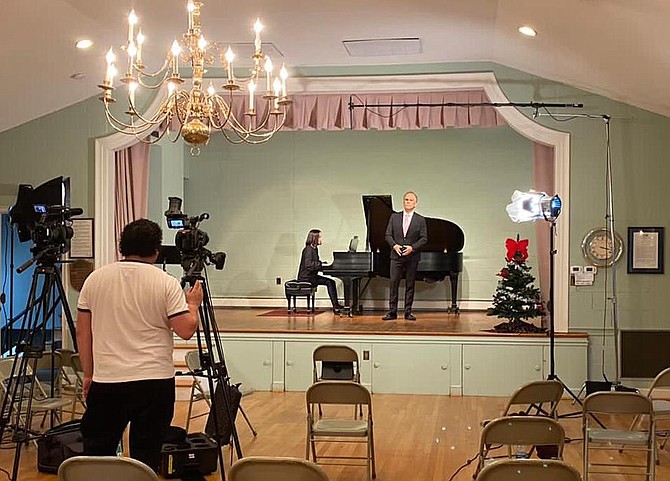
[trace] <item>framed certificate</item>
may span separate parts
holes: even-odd
[[[628,255],[627,272],[633,274],[664,274],[664,227],[628,227]]]
[[[69,255],[71,259],[90,259],[94,257],[94,218],[78,218],[71,220],[74,234],[71,240],[71,243]]]

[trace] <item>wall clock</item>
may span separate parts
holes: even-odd
[[[582,241],[581,247],[584,258],[591,264],[598,267],[610,267],[621,258],[623,251],[623,239],[615,230],[614,235],[614,246],[612,246],[612,240],[611,236],[606,228],[603,227],[592,230],[585,235]]]

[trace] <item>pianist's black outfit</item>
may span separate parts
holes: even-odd
[[[420,250],[428,241],[426,219],[414,211],[406,236],[403,232],[403,221],[404,211],[391,214],[384,239],[391,248],[390,259],[390,277],[389,312],[385,318],[393,318],[397,315],[398,291],[400,281],[404,275],[406,281],[404,309],[406,318],[411,318],[411,311],[413,302],[415,282],[418,265],[421,258]],[[399,256],[392,247],[396,245],[412,245],[412,253],[406,256]]]
[[[298,281],[304,281],[309,282],[313,285],[325,285],[327,289],[334,310],[337,314],[342,308],[338,301],[336,285],[335,281],[330,278],[318,275],[318,273],[322,268],[322,263],[319,258],[318,248],[314,246],[309,245],[304,248],[302,252],[298,275]]]

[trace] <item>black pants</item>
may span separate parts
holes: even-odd
[[[390,278],[389,311],[393,312],[397,312],[398,300],[398,292],[400,281],[404,276],[405,280],[405,299],[404,308],[406,312],[411,311],[414,297],[414,291],[417,268],[419,261],[410,261],[398,259],[391,259],[390,264]]]
[[[311,279],[312,285],[326,285],[328,293],[331,303],[334,308],[339,306],[338,296],[337,291],[336,284],[335,280],[327,277],[321,276],[316,276],[316,279]]]
[[[161,448],[174,413],[175,395],[175,378],[165,379],[146,380],[115,383],[92,383],[87,398],[87,408],[83,417],[81,426],[84,443],[84,455],[114,456],[125,428],[130,422],[129,445],[131,457],[144,463],[156,471],[160,462]]]

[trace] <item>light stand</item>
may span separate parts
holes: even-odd
[[[578,396],[571,391],[571,390],[559,377],[556,373],[555,356],[555,330],[554,307],[554,283],[555,261],[555,256],[557,252],[554,239],[556,234],[556,218],[551,219],[547,219],[550,223],[550,274],[549,297],[547,305],[547,309],[549,317],[550,360],[550,371],[547,380],[555,380],[561,383],[565,392],[567,392],[578,404],[583,405]],[[560,417],[566,417],[574,415],[575,413],[559,416]]]
[[[547,309],[549,317],[550,365],[548,380],[555,380],[561,383],[564,389],[577,403],[582,404],[580,400],[560,378],[556,373],[555,356],[555,328],[554,305],[554,288],[555,256],[557,252],[554,239],[556,235],[556,222],[562,208],[562,201],[558,195],[551,197],[543,192],[525,192],[515,191],[512,196],[512,203],[508,205],[506,209],[510,218],[515,222],[522,222],[544,220],[550,223],[550,265],[549,299],[547,305]],[[568,417],[577,413],[570,413],[558,417]]]

